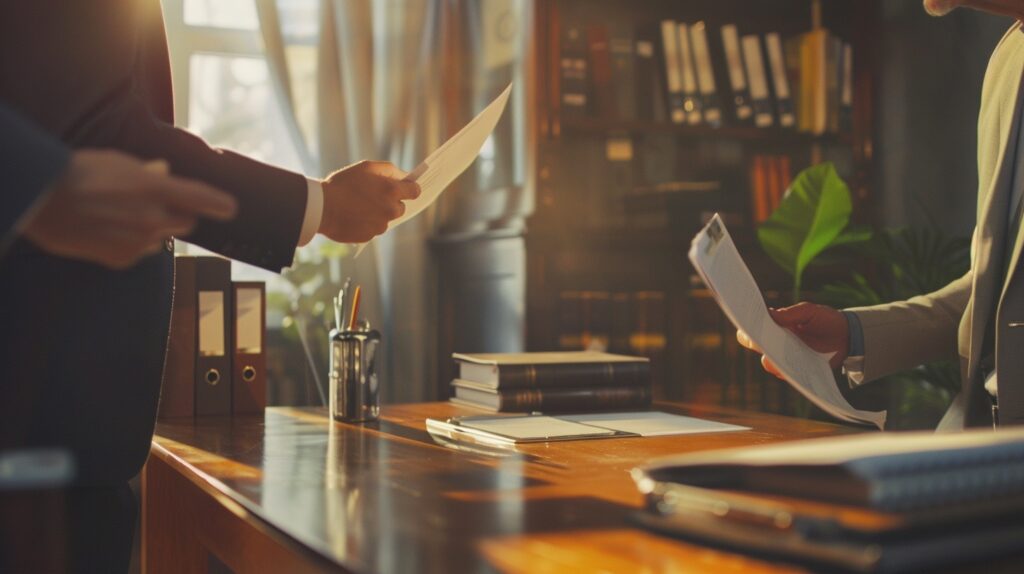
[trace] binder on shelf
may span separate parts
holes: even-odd
[[[586,40],[580,26],[567,23],[563,34],[560,59],[561,79],[561,111],[563,116],[570,117],[578,117],[587,115],[588,100],[587,51]]]
[[[741,122],[746,122],[752,119],[753,113],[742,56],[739,38],[736,26],[729,23],[721,28],[722,41],[733,98],[734,110],[736,119]]]
[[[607,27],[598,23],[587,26],[586,33],[587,48],[592,82],[592,93],[596,115],[608,119],[613,118],[616,114],[615,96],[612,86],[612,68]]]
[[[687,118],[684,103],[683,85],[677,27],[675,22],[671,20],[663,20],[661,24],[661,30],[663,54],[666,82],[666,93],[668,101],[668,112],[672,123],[679,124],[686,123]]]
[[[634,53],[635,47],[633,28],[630,23],[620,21],[609,25],[609,46],[612,70],[611,79],[615,105],[616,116],[620,119],[630,120],[635,118],[637,114],[636,98],[638,94],[635,73],[636,58]]]
[[[852,45],[848,43],[844,43],[842,47],[842,58],[841,71],[842,69],[839,127],[841,132],[849,132],[852,128],[853,88],[853,54]]]
[[[827,112],[826,131],[832,133],[838,133],[840,129],[840,120],[842,81],[843,72],[842,65],[843,41],[835,36],[829,35],[826,42],[826,65],[825,69],[826,77],[826,98]]]
[[[714,72],[709,44],[707,39],[706,26],[704,22],[698,22],[690,28],[690,38],[692,43],[694,60],[696,66],[698,85],[701,98],[700,106],[702,110],[704,122],[712,126],[717,127],[721,125],[722,117],[716,87]]]
[[[757,154],[751,159],[750,179],[751,207],[753,222],[759,224],[767,220],[771,212],[770,202],[767,179],[767,170],[765,162],[765,155]]]
[[[803,35],[801,66],[801,105],[805,108],[802,113],[806,114],[806,123],[805,130],[816,135],[820,135],[826,132],[828,126],[827,85],[827,59],[828,31],[823,29],[817,29]]]
[[[746,69],[750,84],[750,91],[755,125],[759,127],[771,127],[774,122],[770,97],[762,52],[760,39],[757,34],[743,36],[741,42]]]
[[[775,95],[779,123],[781,127],[791,128],[796,126],[796,121],[790,87],[785,64],[781,39],[779,33],[770,33],[765,35],[765,42]]]
[[[196,257],[179,255],[175,257],[174,286],[173,305],[158,415],[162,418],[191,417],[195,415],[195,383],[197,310],[196,305]]]
[[[642,26],[638,28],[635,47],[635,67],[634,71],[635,85],[635,114],[638,119],[649,121],[660,122],[668,121],[666,115],[665,90],[663,83],[662,76],[659,72],[659,59],[656,55],[659,44],[660,32],[657,25],[651,26]]]
[[[195,415],[227,415],[231,413],[231,356],[229,352],[231,324],[229,318],[232,294],[230,261],[221,257],[205,256],[196,258],[197,321],[197,344],[195,378]]]
[[[689,28],[686,23],[679,23],[677,27],[678,33],[678,44],[683,94],[683,108],[685,112],[686,123],[690,125],[699,125],[703,120],[703,110],[701,106],[701,100],[698,90],[695,66]]]
[[[234,282],[233,286],[232,307],[233,332],[232,359],[232,412],[236,414],[246,414],[261,413],[266,406],[266,361],[264,340],[266,331],[265,306],[265,284],[261,282]]]

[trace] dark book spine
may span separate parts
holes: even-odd
[[[562,52],[559,65],[561,72],[561,97],[560,108],[563,116],[583,116],[587,114],[588,106],[588,95],[587,45],[582,28],[578,25],[566,24],[563,34],[561,45]]]
[[[615,94],[612,88],[612,67],[607,26],[601,25],[590,25],[587,29],[587,44],[592,84],[592,89],[597,115],[607,119],[614,118],[616,114]]]
[[[499,391],[500,399],[499,412],[548,411],[587,411],[615,409],[620,410],[647,407],[651,402],[651,390],[649,386],[586,387],[567,389],[519,389]]]
[[[609,40],[612,68],[612,74],[611,81],[613,85],[618,118],[625,120],[635,119],[637,115],[637,108],[636,99],[637,91],[635,67],[636,63],[634,37],[632,24],[628,22],[618,22],[610,26]]]
[[[613,386],[630,387],[650,385],[650,367],[648,362],[636,362],[634,363],[618,363],[503,366],[499,366],[499,389],[520,389],[562,387],[609,387]]]

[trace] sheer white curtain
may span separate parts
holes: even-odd
[[[442,102],[442,28],[445,12],[459,9],[452,0],[323,0],[320,6],[317,81],[317,140],[309,141],[300,126],[292,88],[284,29],[290,22],[283,22],[275,0],[255,0],[271,81],[288,128],[288,134],[308,174],[323,176],[338,168],[363,159],[389,160],[407,171],[442,141],[444,133]],[[380,238],[358,258],[346,257],[341,270],[363,286],[365,316],[383,333],[386,359],[382,371],[384,401],[397,402],[434,399],[429,383],[436,370],[435,273],[428,242],[436,219],[434,211],[430,210]]]

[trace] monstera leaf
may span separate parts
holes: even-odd
[[[804,270],[817,256],[830,247],[866,241],[871,238],[871,230],[864,228],[847,229],[853,204],[846,184],[838,175],[832,163],[827,162],[806,169],[797,176],[779,206],[758,230],[758,238],[762,246],[772,259],[794,278],[794,300],[799,299]]]

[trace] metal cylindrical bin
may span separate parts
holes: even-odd
[[[364,328],[353,330],[332,330],[330,334],[331,345],[329,398],[331,415],[334,420],[345,422],[367,422],[379,420],[379,399],[378,358],[381,336],[378,331]]]

